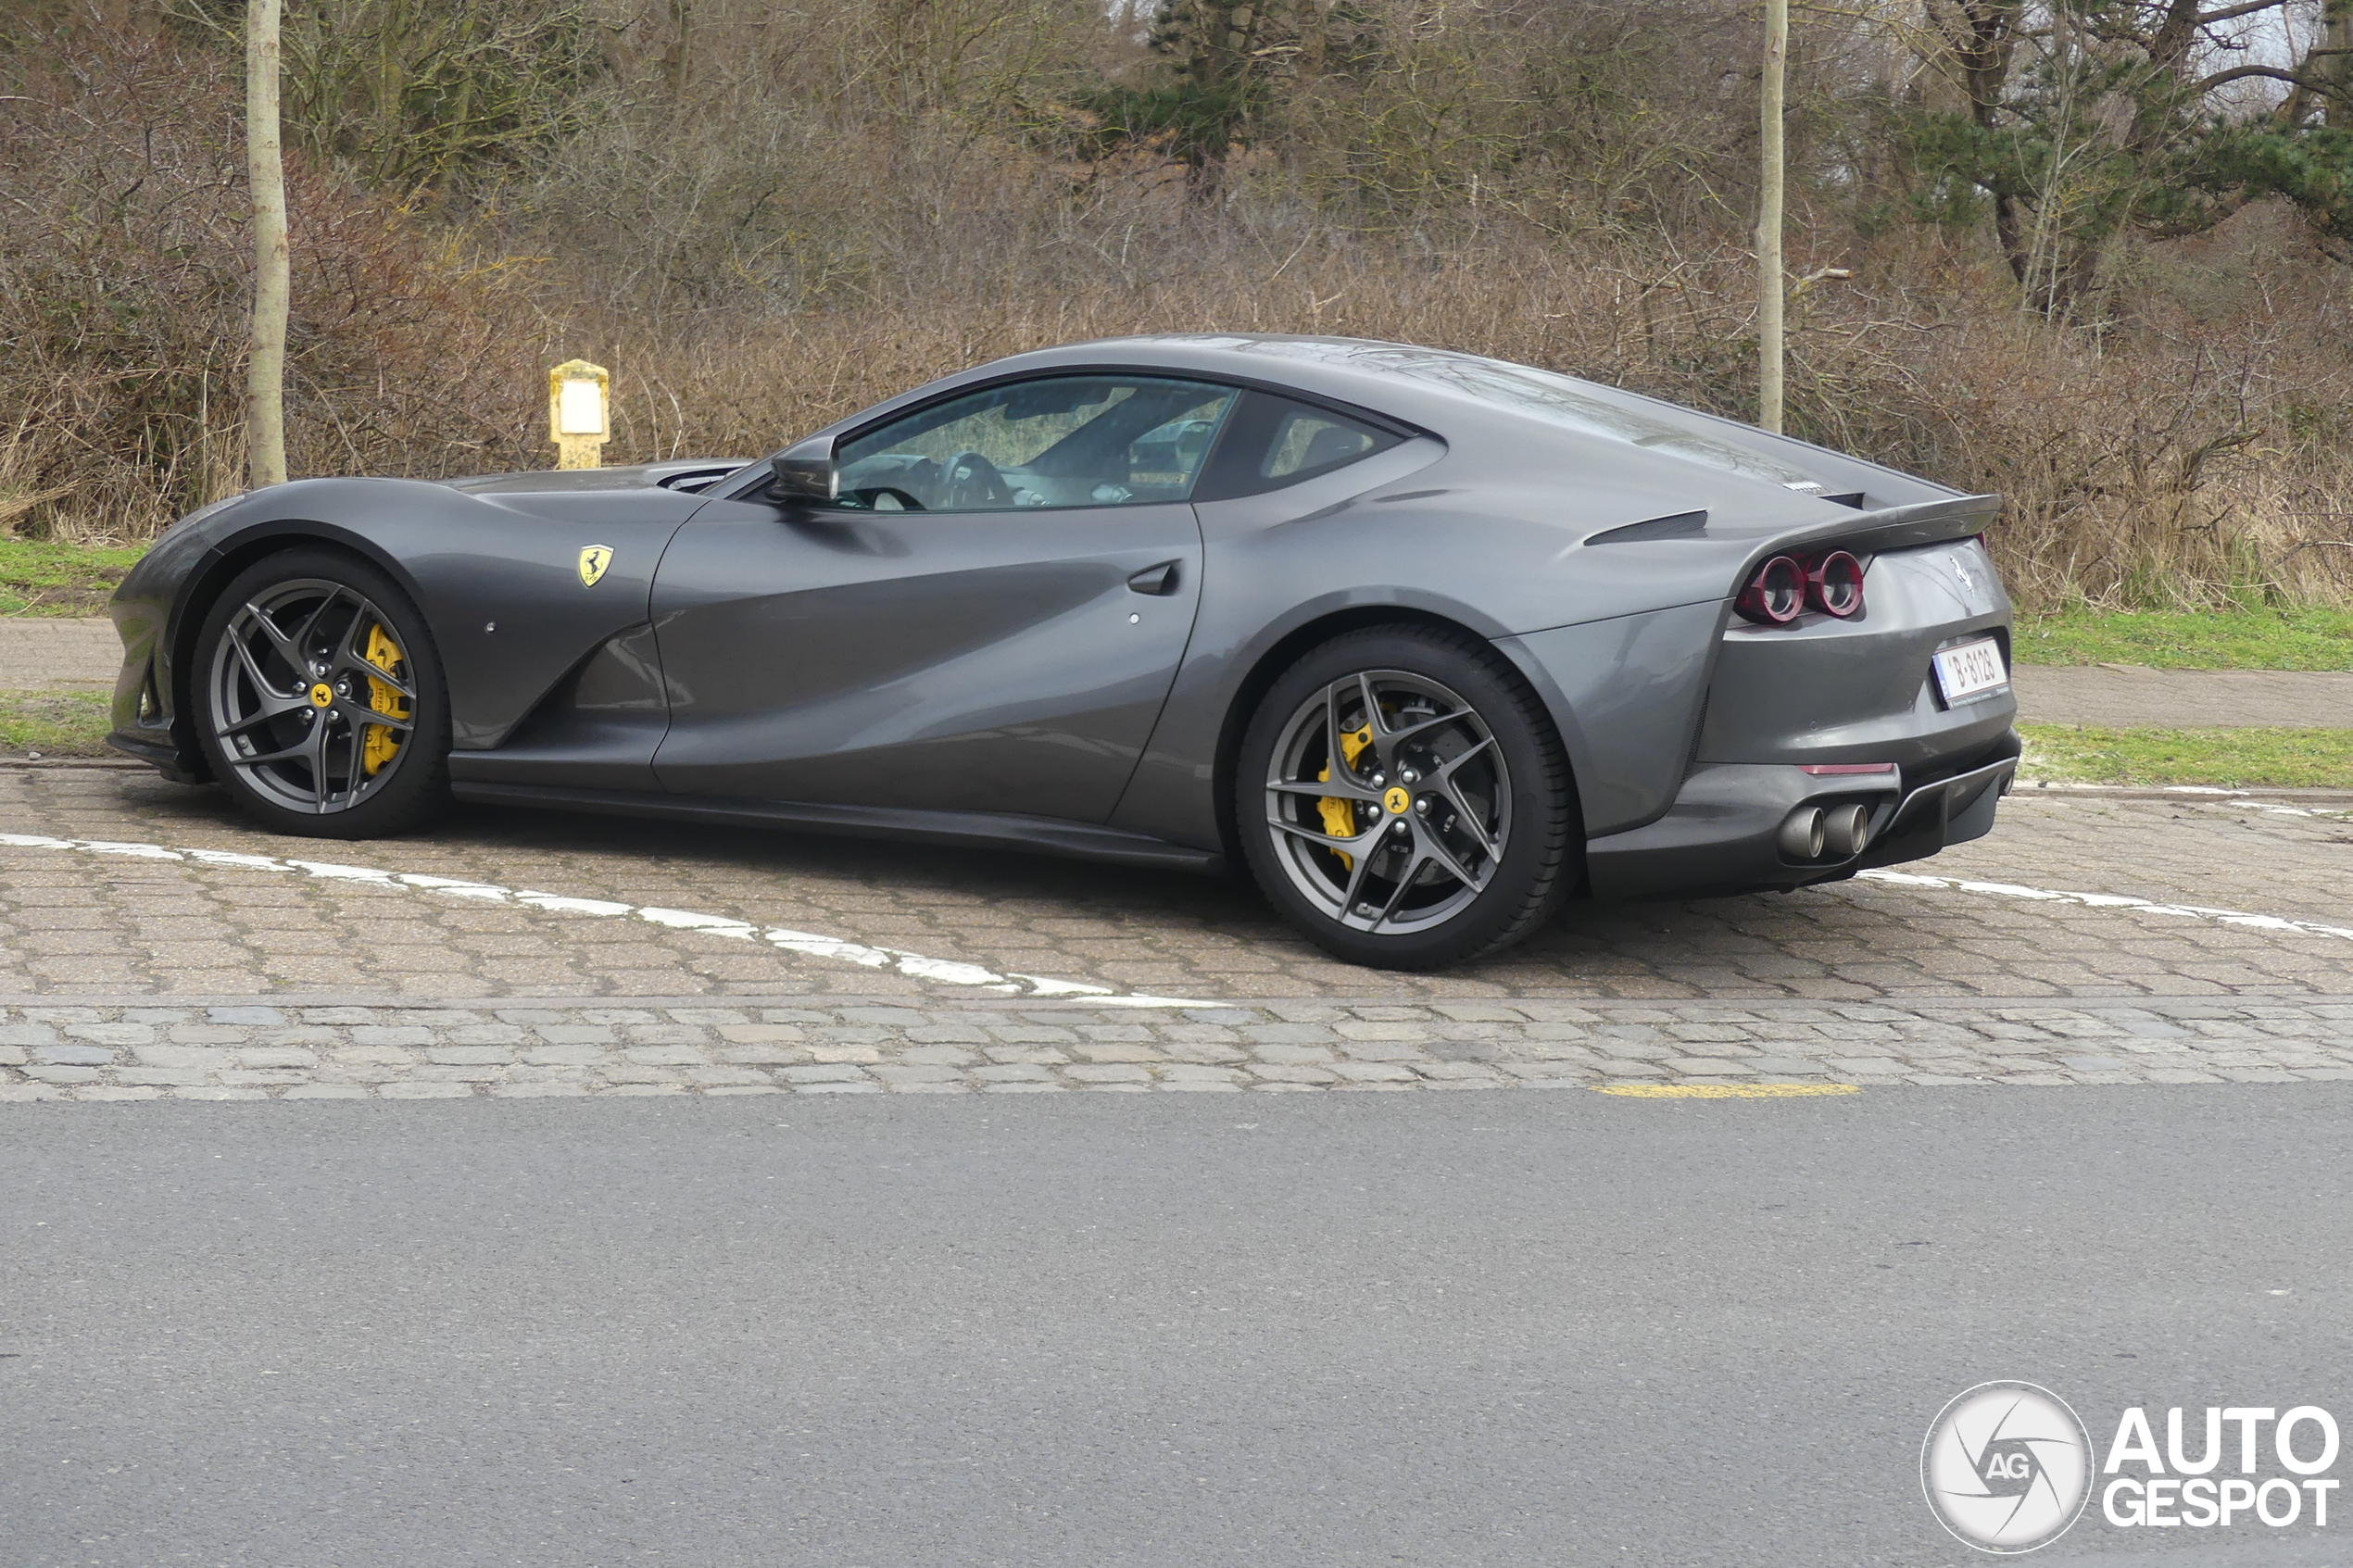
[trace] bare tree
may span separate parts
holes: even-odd
[[[283,483],[287,477],[283,418],[283,371],[290,299],[290,262],[280,125],[281,0],[248,0],[246,32],[247,161],[253,219],[256,275],[247,376],[246,425],[249,483],[256,487]]]

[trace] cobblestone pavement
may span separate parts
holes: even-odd
[[[516,1097],[608,1095],[1445,1089],[1633,1085],[1935,1085],[2219,1084],[2353,1079],[2353,996],[2324,999],[2053,1002],[1654,1004],[1556,1002],[1383,1004],[1297,1001],[1140,1014],[1073,1006],[715,1005],[698,998],[625,1007],[511,1005],[494,998],[468,1006],[82,1006],[40,1003],[0,1010],[0,1101]]]
[[[1282,927],[1248,887],[1232,882],[999,854],[528,811],[468,810],[418,837],[358,844],[273,837],[247,828],[220,796],[117,770],[0,770],[0,830],[334,861],[688,911],[912,950],[943,960],[1180,997],[1830,999],[1977,996],[2338,994],[2353,990],[2346,940],[2117,910],[1855,881],[1799,893],[1633,907],[1578,907],[1532,942],[1493,961],[1434,976],[1379,973],[1334,962]],[[347,998],[862,994],[921,997],[968,994],[917,978],[678,929],[237,868],[0,847],[0,994],[244,997],[281,991]],[[2253,805],[2020,796],[2007,803],[1994,834],[1907,870],[2353,925],[2353,822],[2341,814],[2276,814]]]
[[[1390,974],[1335,964],[1277,923],[1245,884],[1007,855],[546,813],[470,809],[416,837],[353,845],[271,837],[246,827],[218,796],[116,769],[0,769],[0,833],[209,851],[213,859],[0,845],[0,986],[10,1094],[432,1094],[912,1085],[1596,1082],[1611,1077],[2053,1081],[2333,1074],[2353,1066],[2353,940],[2284,922],[2353,927],[2353,822],[2347,813],[2218,801],[2024,795],[2008,801],[1994,835],[1904,871],[2008,889],[1857,881],[1794,894],[1619,908],[1579,907],[1522,949],[1440,976]],[[1117,992],[1042,1008],[1029,988]],[[1140,993],[1210,1006],[1122,1009]],[[417,884],[438,877],[485,884],[480,896]],[[2103,896],[2163,907],[2099,907]],[[2095,901],[2031,897],[2056,888]]]

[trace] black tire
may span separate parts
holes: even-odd
[[[1426,971],[1476,959],[1524,939],[1552,916],[1571,890],[1579,815],[1565,750],[1538,697],[1492,647],[1468,634],[1418,626],[1386,626],[1343,633],[1306,653],[1264,696],[1244,734],[1234,778],[1235,822],[1248,865],[1265,896],[1308,938],[1342,960],[1373,967]]]
[[[273,832],[300,836],[359,840],[404,833],[429,822],[448,801],[449,722],[446,682],[426,623],[405,592],[384,572],[350,554],[307,546],[269,557],[238,574],[213,602],[199,629],[188,681],[190,720],[216,779],[247,813]]]

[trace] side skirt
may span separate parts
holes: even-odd
[[[140,730],[116,730],[105,737],[106,746],[155,768],[163,778],[176,784],[196,785],[212,783],[210,771],[199,755],[182,750],[167,727],[149,730],[143,726]]]
[[[452,781],[452,794],[459,800],[487,804],[532,806],[709,823],[763,825],[842,835],[1030,851],[1094,861],[1213,874],[1227,870],[1222,855],[1118,829],[1058,820],[994,813],[934,811],[701,797],[670,796],[547,785]]]

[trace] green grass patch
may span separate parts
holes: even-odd
[[[37,753],[44,757],[104,757],[115,755],[103,742],[111,726],[111,694],[85,692],[60,693],[0,693],[0,756],[18,757]]]
[[[0,539],[0,615],[82,616],[101,614],[115,586],[145,552],[146,546],[85,546],[38,541]]]
[[[2020,617],[2014,634],[2015,661],[2029,665],[2134,664],[2156,668],[2309,671],[2353,671],[2353,611],[2316,608],[2180,613],[2071,611],[2047,617]]]
[[[2117,785],[2198,785],[2221,787],[2315,787],[2353,789],[2353,731],[2279,728],[2183,729],[2113,729],[2060,724],[2024,723],[2018,727],[2028,742],[2022,770],[2029,778]]]

